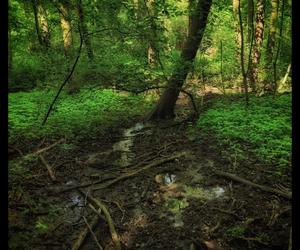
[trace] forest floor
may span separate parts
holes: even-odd
[[[193,121],[185,120],[186,108],[181,106],[179,120],[162,124],[136,122],[129,128],[123,128],[118,132],[105,137],[79,141],[76,148],[69,150],[67,154],[55,145],[50,148],[46,147],[56,142],[47,142],[39,147],[47,150],[34,153],[40,155],[45,160],[28,164],[31,174],[25,177],[14,175],[10,181],[22,183],[22,190],[15,189],[9,196],[10,249],[77,249],[75,245],[84,231],[88,232],[86,221],[92,226],[94,218],[98,218],[92,229],[103,249],[116,249],[105,218],[99,218],[93,210],[91,204],[98,209],[88,196],[94,197],[107,207],[118,235],[122,249],[222,249],[231,250],[254,249],[288,249],[291,226],[291,201],[285,189],[291,182],[290,177],[281,179],[274,175],[271,166],[263,166],[256,160],[243,162],[239,167],[233,166],[222,158],[221,151],[216,149],[216,140],[212,137],[201,137],[200,141],[190,136],[188,132]],[[221,174],[229,173],[241,178],[280,191],[284,195],[264,191]],[[101,249],[89,232],[80,249]],[[19,158],[17,150],[10,155],[10,159]]]

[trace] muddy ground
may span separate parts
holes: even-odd
[[[108,136],[78,143],[73,147],[58,145],[42,153],[44,158],[54,172],[55,180],[51,179],[46,167],[38,157],[27,157],[25,161],[21,154],[27,154],[16,149],[10,149],[10,159],[15,165],[10,164],[9,189],[9,240],[11,249],[72,249],[81,232],[87,227],[83,216],[89,224],[97,214],[90,208],[88,195],[95,197],[107,206],[119,237],[122,249],[222,249],[231,250],[254,249],[288,249],[291,225],[291,205],[289,199],[216,175],[213,169],[222,170],[262,185],[275,188],[290,187],[291,176],[279,177],[273,173],[272,166],[263,165],[255,159],[234,166],[223,158],[213,138],[191,136],[190,129],[193,122],[168,122],[164,124],[145,124],[135,121],[129,129],[123,129]],[[98,218],[93,231],[103,249],[114,249],[109,228],[103,218]],[[80,249],[99,249],[90,232]],[[27,171],[22,174],[10,170],[23,158],[20,164],[26,165]],[[105,184],[134,171],[138,172],[105,188]],[[160,164],[152,164],[181,153],[184,155]],[[54,142],[45,140],[38,148],[44,148]],[[137,171],[150,164],[154,166],[139,172]],[[80,188],[83,193],[79,192],[79,185],[97,183]],[[37,145],[26,151],[33,152]]]

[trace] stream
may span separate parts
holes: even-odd
[[[168,213],[162,212],[160,217],[171,221],[174,227],[184,227],[183,215],[184,209],[188,207],[190,198],[209,201],[215,199],[221,199],[226,197],[226,189],[220,186],[208,187],[204,187],[201,183],[202,177],[195,167],[187,166],[188,167],[181,172],[186,176],[190,176],[188,183],[185,177],[183,181],[181,178],[181,173],[177,174],[169,172],[155,175],[154,181],[159,184],[160,188],[159,192],[160,192],[163,198],[162,209],[165,211],[169,211]],[[133,161],[136,155],[132,150],[134,144],[135,136],[143,134],[151,134],[152,130],[145,124],[140,122],[129,128],[123,130],[122,136],[119,141],[115,142],[112,146],[112,150],[107,151],[114,154],[117,152],[119,157],[114,161],[114,165],[121,167],[126,167],[133,163]],[[81,216],[83,204],[84,202],[81,196],[75,191],[69,193],[67,203],[64,208],[71,208],[73,218],[75,222]],[[68,181],[65,186],[73,185],[73,181]],[[100,152],[97,157],[103,156],[106,152]],[[198,185],[188,185],[197,180]],[[141,205],[137,205],[136,209],[143,209]],[[92,171],[97,174],[101,168]]]

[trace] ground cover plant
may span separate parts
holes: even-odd
[[[158,249],[259,250],[292,249],[291,183],[292,177],[291,99],[292,95],[291,32],[291,0],[93,0],[8,0],[8,202],[8,241],[10,249],[70,249],[141,250]]]
[[[70,138],[77,136],[85,136],[89,137],[104,134],[107,130],[117,126],[121,123],[126,124],[135,117],[143,115],[152,105],[148,102],[144,102],[143,97],[126,93],[121,94],[115,91],[91,88],[93,89],[83,89],[78,93],[71,96],[65,93],[63,93],[55,107],[46,125],[42,126],[42,122],[55,93],[54,91],[45,91],[39,90],[28,92],[11,93],[9,96],[9,138],[12,144],[16,140],[20,139],[33,140],[40,139],[45,136],[50,137],[59,138],[63,136]]]
[[[246,151],[252,151],[256,157],[262,161],[276,166],[279,173],[288,169],[291,165],[291,148],[292,142],[291,135],[292,131],[291,124],[291,93],[275,97],[271,96],[259,97],[251,96],[251,104],[247,107],[243,98],[231,98],[229,97],[217,102],[199,118],[197,125],[204,133],[208,133],[217,137],[222,146],[227,148],[229,154],[237,154],[237,158],[243,159],[248,152]],[[243,148],[244,143],[247,147]]]

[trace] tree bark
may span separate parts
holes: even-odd
[[[148,65],[151,67],[155,66],[155,65],[157,61],[157,33],[156,24],[154,18],[154,16],[158,13],[155,13],[154,0],[145,0],[145,7],[147,11],[147,14],[150,19],[150,31],[148,37],[148,44],[147,57]]]
[[[11,71],[12,67],[12,52],[11,37],[11,29],[9,23],[8,25],[8,75]]]
[[[238,0],[238,12],[239,22],[241,34],[241,51],[240,56],[241,62],[241,66],[243,78],[243,85],[245,93],[246,101],[246,105],[248,105],[249,101],[248,89],[247,76],[247,71],[245,70],[244,57],[244,43],[243,26],[241,12],[241,0]],[[249,62],[248,60],[248,68],[249,66],[250,60]],[[251,51],[251,47],[250,50],[249,55]]]
[[[233,15],[234,16],[236,23],[235,22],[236,30],[236,38],[237,50],[236,52],[237,60],[240,60],[240,56],[241,40],[241,30],[240,30],[238,14],[239,0],[234,0],[232,1]],[[238,87],[240,87],[239,85]]]
[[[265,81],[265,85],[264,87],[267,91],[266,86],[267,84],[271,82],[272,82],[272,74],[269,72],[272,72],[272,66],[274,54],[275,41],[276,31],[276,24],[278,16],[278,6],[279,0],[271,0],[271,14],[269,26],[269,32],[268,37],[266,54],[267,58],[267,66],[266,64],[267,72],[266,78]]]
[[[85,17],[83,8],[82,4],[82,0],[79,0],[77,5],[77,9],[79,18],[80,25],[83,38],[83,41],[87,51],[87,55],[90,61],[93,61],[94,57],[94,55],[90,39],[87,34],[88,34],[87,30],[87,26],[85,22]]]
[[[256,92],[258,80],[258,66],[260,61],[262,42],[263,42],[264,30],[264,24],[265,4],[265,0],[257,0],[256,15],[255,27],[254,40],[254,44],[252,60],[251,67],[249,70],[249,76],[250,80],[252,83],[252,91]]]
[[[35,23],[38,40],[40,45],[46,48],[49,48],[51,44],[50,43],[50,34],[48,26],[48,20],[47,22],[46,12],[44,8],[41,0],[31,0],[34,13]]]
[[[40,29],[41,27],[41,35],[44,46],[45,46],[48,48],[51,46],[50,41],[50,34],[48,26],[47,15],[46,17],[46,12],[43,5],[41,0],[37,0],[37,2],[38,18]]]
[[[250,44],[252,36],[253,32],[253,25],[254,9],[254,5],[253,0],[248,0],[248,18],[247,16],[248,27],[247,40]]]
[[[212,0],[197,0],[189,2],[192,7],[189,14],[191,23],[190,22],[188,35],[186,39],[181,53],[181,57],[167,85],[167,87],[154,110],[149,114],[149,119],[166,119],[174,117],[174,109],[178,96],[195,57],[203,36],[207,21],[208,16],[212,2]]]
[[[59,2],[59,8],[61,20],[61,25],[63,37],[64,50],[67,58],[70,54],[72,49],[73,44],[71,24],[69,14],[69,10],[67,4],[66,4],[63,2]]]

